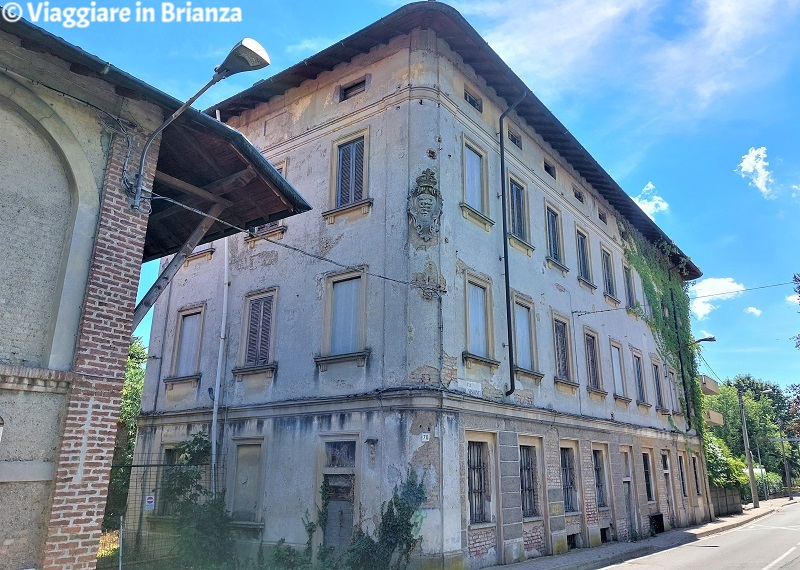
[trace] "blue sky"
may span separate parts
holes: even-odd
[[[693,302],[692,328],[696,336],[717,335],[718,342],[704,345],[701,372],[724,379],[743,372],[784,385],[800,381],[800,354],[790,337],[800,332],[800,304],[790,285],[749,290],[790,281],[793,273],[800,272],[800,156],[798,152],[800,65],[800,1],[668,0],[487,0],[452,3],[632,197],[636,198],[705,274],[692,288],[692,295],[703,296]],[[402,5],[398,2],[193,0],[192,6],[228,6],[241,8],[241,23],[95,23],[82,29],[39,21],[42,27],[180,99],[188,98],[207,81],[212,69],[240,37],[251,36],[265,45],[273,64],[263,71],[234,77],[214,87],[197,105],[201,109],[285,68],[369,24]],[[96,6],[136,6],[136,0],[96,0]],[[49,7],[88,6],[88,1],[50,0]],[[155,267],[145,267],[144,282],[154,280]],[[161,7],[161,2],[141,0],[143,6]]]

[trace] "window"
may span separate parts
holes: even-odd
[[[346,87],[342,87],[340,100],[343,101],[351,98],[361,93],[365,92],[366,88],[366,79],[363,79]]]
[[[597,341],[597,337],[594,333],[586,332],[585,335],[585,343],[587,367],[588,386],[599,390],[601,387],[599,365],[598,360]]]
[[[256,443],[236,444],[235,471],[233,482],[233,487],[229,492],[232,496],[231,518],[235,521],[241,521],[252,522],[258,520],[260,512],[259,505],[261,470],[261,443]]]
[[[652,503],[655,499],[654,498],[652,476],[652,470],[650,456],[650,452],[643,452],[642,456],[643,462],[644,474],[644,478],[647,501]]]
[[[338,167],[336,201],[336,207],[343,207],[361,201],[364,197],[365,137],[360,137],[354,140],[338,145]]]
[[[624,277],[625,295],[627,306],[632,308],[636,307],[637,303],[635,296],[635,293],[631,268],[627,266],[623,266]]]
[[[597,507],[608,507],[605,488],[605,470],[603,458],[603,452],[600,450],[593,450],[593,461],[595,484],[597,503]]]
[[[468,444],[468,493],[470,513],[470,523],[475,523],[488,522],[488,515],[486,506],[487,500],[487,491],[488,487],[487,482],[487,443],[471,441]]]
[[[564,509],[565,513],[578,512],[577,488],[577,484],[575,476],[575,452],[573,448],[569,447],[560,447],[561,465],[561,480],[564,499]]]
[[[484,184],[483,161],[483,155],[473,148],[467,145],[464,150],[465,184],[465,200],[466,204],[482,214],[485,210],[484,205]]]
[[[532,313],[530,306],[515,302],[515,308],[514,319],[515,329],[514,334],[515,346],[516,364],[519,368],[531,371],[535,370],[535,354]]]
[[[616,298],[616,293],[613,269],[611,253],[604,249],[603,249],[601,253],[602,266],[604,290],[605,293],[613,298]]]
[[[520,184],[513,179],[510,179],[510,202],[511,234],[523,241],[528,241],[525,190]]]
[[[178,315],[178,325],[176,349],[173,367],[173,376],[180,377],[196,375],[198,372],[201,337],[202,332],[203,312],[202,307],[183,310]]]
[[[508,139],[516,146],[521,149],[522,147],[522,141],[521,136],[517,135],[517,134],[510,130],[508,132]]]
[[[329,316],[328,329],[328,355],[338,355],[356,353],[364,350],[364,320],[365,316],[364,305],[364,278],[356,272],[332,276],[328,281],[328,288],[329,300],[326,308]]]
[[[482,99],[475,95],[471,92],[465,88],[464,93],[464,99],[473,107],[480,112],[482,112]]]
[[[681,453],[678,457],[679,475],[682,493],[683,497],[688,497],[687,487],[686,482],[685,474],[684,457]]]
[[[637,402],[642,403],[646,403],[646,398],[642,365],[642,360],[639,355],[633,354],[634,375],[637,389]]]
[[[611,343],[612,370],[614,375],[615,394],[626,398],[627,394],[623,375],[622,360],[622,351],[621,346]]]
[[[524,445],[520,447],[520,473],[523,517],[533,517],[540,516],[540,512],[538,498],[538,476],[536,458],[536,447]]]
[[[607,224],[607,215],[604,211],[600,210],[598,210],[598,218],[601,219],[599,220],[605,224]]]
[[[467,281],[468,305],[468,326],[467,349],[469,353],[486,358],[491,358],[490,343],[490,338],[488,324],[488,293],[487,288],[484,284],[471,281]]]
[[[548,257],[549,257],[559,263],[562,263],[559,215],[556,211],[548,207],[546,210],[547,225]]]
[[[248,306],[248,311],[244,366],[262,366],[268,364],[272,361],[271,352],[271,342],[273,322],[273,314],[275,293],[271,293],[249,299]]]
[[[672,404],[672,408],[674,412],[680,412],[680,405],[679,388],[676,381],[676,375],[673,370],[669,370],[668,373],[670,388],[673,400]]]
[[[652,369],[654,382],[656,403],[656,407],[662,409],[665,407],[664,404],[662,392],[662,387],[660,370],[660,366],[656,363],[652,363]]]
[[[590,283],[592,282],[591,269],[589,251],[589,243],[587,235],[580,231],[577,231],[576,239],[579,273],[579,277]]]
[[[573,194],[574,196],[579,202],[584,203],[585,200],[583,191],[581,191],[578,187],[574,186],[573,187]]]
[[[692,464],[696,493],[698,496],[702,495],[701,487],[698,469],[697,460],[697,456],[693,455],[691,459],[692,459]]]
[[[555,373],[556,379],[566,380],[570,381],[569,351],[569,347],[567,331],[567,322],[557,318],[553,321],[554,327],[554,335],[556,368]]]
[[[337,553],[343,552],[351,543],[354,523],[355,471],[356,441],[325,441],[325,461],[323,469],[323,483],[328,487],[328,523],[324,529],[323,542],[324,546],[332,549]]]
[[[556,179],[556,169],[554,165],[546,160],[545,160],[543,164],[544,169],[546,173],[554,179]]]
[[[158,503],[157,511],[159,515],[168,516],[176,514],[179,491],[175,489],[175,481],[179,480],[183,467],[178,465],[178,451],[174,448],[163,448],[163,463],[160,472],[160,480],[159,489],[160,493],[157,493]]]

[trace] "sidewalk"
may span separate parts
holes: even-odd
[[[752,504],[744,505],[743,514],[720,517],[714,522],[693,527],[676,529],[636,542],[612,542],[593,548],[577,549],[562,555],[541,557],[514,564],[492,567],[486,570],[595,570],[692,542],[708,536],[736,528],[773,513],[782,507],[799,503],[800,499],[789,501],[786,497],[760,501],[760,509],[752,509]]]

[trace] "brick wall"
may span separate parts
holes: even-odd
[[[497,547],[496,530],[495,526],[483,529],[471,530],[468,533],[468,548],[470,557],[479,557],[487,554],[492,549]]]
[[[82,570],[94,568],[113,452],[125,364],[129,343],[147,221],[147,216],[131,209],[121,181],[123,162],[127,148],[124,137],[115,134],[110,150],[102,192],[99,224],[95,240],[79,331],[73,368],[76,377],[70,392],[55,480],[55,488],[44,547],[42,568],[46,570]],[[146,171],[146,186],[152,182],[158,150],[157,143],[151,151]],[[134,151],[130,163],[136,165],[139,159]],[[135,137],[140,149],[143,137]]]
[[[533,552],[537,552],[540,554],[545,554],[545,540],[544,521],[537,521],[532,523],[525,523],[525,527],[523,533],[525,552],[529,555]]]

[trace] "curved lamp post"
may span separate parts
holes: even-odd
[[[269,56],[262,46],[256,41],[250,38],[245,38],[236,45],[221,64],[215,68],[215,72],[211,80],[161,124],[150,136],[144,145],[140,159],[139,168],[134,181],[135,185],[131,207],[138,210],[142,199],[143,179],[146,159],[153,140],[170,124],[213,85],[226,78],[237,73],[262,69],[270,64]]]

